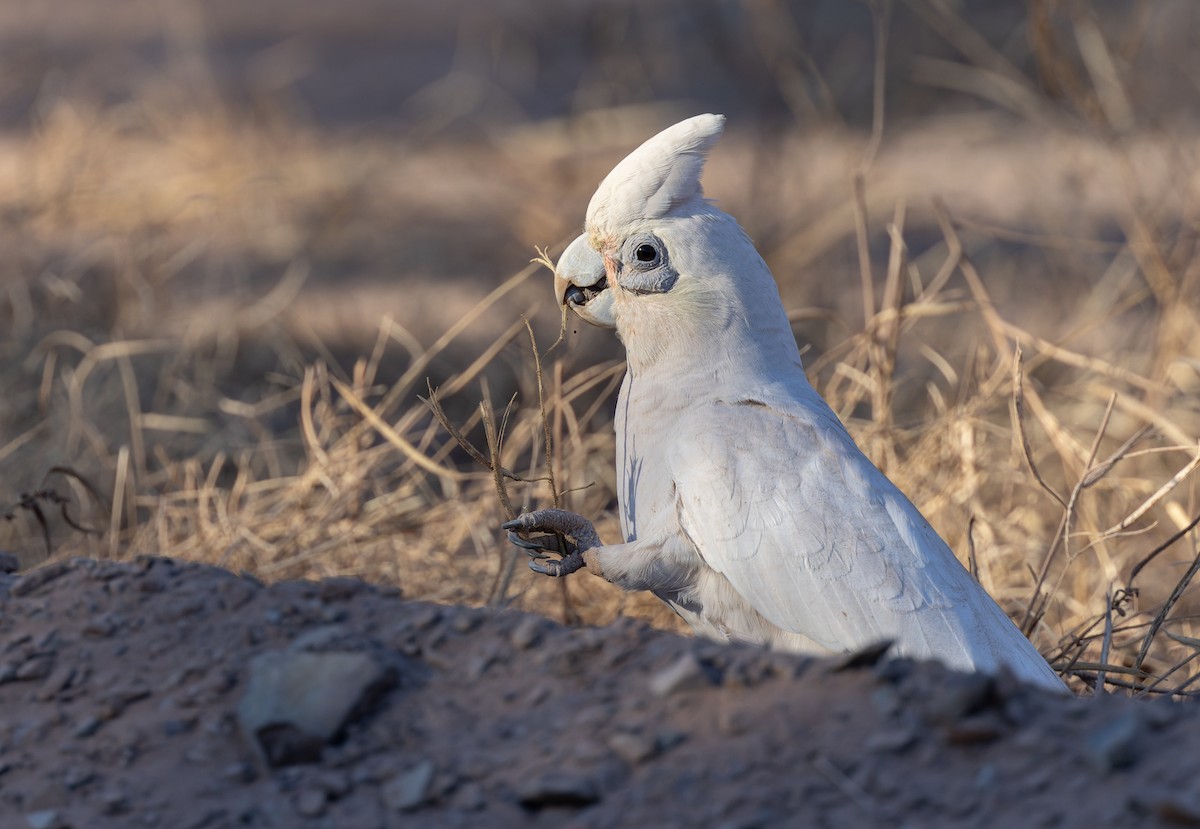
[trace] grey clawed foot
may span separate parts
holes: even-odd
[[[510,522],[503,525],[505,529],[509,529],[508,538],[515,545],[525,550],[530,557],[529,565],[530,569],[541,574],[557,577],[568,575],[584,566],[584,561],[576,545],[566,541],[567,552],[564,556],[558,548],[559,537],[551,535],[542,535],[524,539],[510,528],[518,522]],[[558,560],[550,558],[551,554],[562,555]]]
[[[561,536],[549,535],[534,536],[527,538],[523,538],[514,531],[510,529],[507,534],[508,538],[514,545],[526,550],[531,557],[537,559],[546,559],[550,553],[560,554],[559,545]],[[576,550],[576,545],[563,539],[567,549],[567,555]],[[505,524],[504,528],[508,528],[511,524]]]
[[[532,559],[528,562],[530,569],[537,573],[557,578],[566,576],[585,567],[583,556],[577,550],[562,558],[541,560]]]
[[[588,530],[584,534],[594,536],[594,530],[587,520],[572,513],[555,509],[547,509],[525,514],[514,520],[503,524],[502,528],[508,531],[508,538],[515,545],[525,550],[530,557],[529,568],[535,572],[553,577],[563,577],[585,567],[584,550],[578,545],[554,535],[543,535],[523,537],[517,533],[548,531],[573,535],[579,540],[576,528]],[[564,554],[559,543],[565,543],[566,549]],[[551,555],[562,556],[551,559]]]

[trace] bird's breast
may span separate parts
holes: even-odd
[[[678,413],[672,413],[660,404],[662,388],[640,379],[636,381],[630,372],[626,377],[619,396],[615,421],[616,437],[616,466],[618,489],[617,495],[622,531],[626,542],[641,538],[650,538],[679,534],[678,519],[674,508],[675,500],[674,484],[667,459],[678,437]]]

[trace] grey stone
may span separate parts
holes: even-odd
[[[687,740],[687,734],[671,727],[667,726],[662,728],[657,731],[655,739],[658,753],[664,753],[683,743]]]
[[[344,771],[332,770],[319,775],[315,782],[330,799],[339,799],[349,794],[353,787],[350,775]]]
[[[170,737],[188,733],[194,730],[198,721],[196,717],[193,716],[184,718],[174,718],[166,720],[163,724],[163,735]]]
[[[66,825],[61,816],[56,810],[48,809],[30,813],[24,816],[25,822],[28,829],[63,829]]]
[[[28,659],[18,667],[15,673],[15,679],[19,681],[32,681],[44,679],[50,674],[54,664],[54,659],[52,655],[44,654],[39,654]]]
[[[443,614],[440,607],[432,606],[427,606],[418,609],[411,613],[409,620],[412,628],[418,631],[423,631],[430,628],[441,620]]]
[[[468,781],[457,789],[454,795],[453,802],[457,808],[470,812],[479,811],[485,808],[487,804],[487,797],[482,787],[476,781]]]
[[[79,674],[75,668],[66,664],[59,664],[51,673],[43,683],[36,695],[37,699],[44,701],[51,700],[71,687]]]
[[[392,673],[364,653],[271,651],[256,656],[250,663],[248,683],[237,710],[241,731],[269,765],[278,766],[314,761],[319,758],[322,747],[337,735],[355,712],[366,707],[393,683]]]
[[[895,716],[902,710],[903,702],[894,687],[890,685],[884,685],[873,689],[870,695],[870,699],[876,711],[883,717],[890,718]]]
[[[607,743],[610,749],[625,762],[631,765],[636,765],[655,756],[660,751],[657,740],[647,735],[624,732],[619,732],[609,737]]]
[[[308,630],[298,636],[289,644],[289,650],[300,652],[322,652],[332,650],[340,643],[352,635],[344,625],[322,625]],[[343,645],[342,650],[347,650]]]
[[[683,654],[673,663],[657,672],[650,680],[650,690],[655,696],[664,697],[686,690],[711,686],[715,684],[713,676],[692,652],[688,651]]]
[[[103,724],[104,720],[94,715],[88,715],[83,718],[73,732],[73,736],[77,739],[82,739],[90,737],[96,733]]]
[[[1136,743],[1142,725],[1140,717],[1136,710],[1129,710],[1094,729],[1085,736],[1082,747],[1084,758],[1097,772],[1104,773],[1131,766],[1137,759]]]
[[[305,817],[320,817],[326,810],[327,798],[325,791],[319,788],[306,788],[295,799],[295,807],[298,814]]]
[[[915,729],[910,727],[899,727],[876,732],[866,739],[864,746],[867,750],[874,752],[900,753],[912,746],[918,740],[918,735]]]
[[[450,625],[453,630],[464,635],[477,629],[481,619],[474,613],[464,609],[460,609],[452,619]]]
[[[247,762],[237,762],[226,765],[221,771],[220,776],[223,780],[235,783],[248,784],[257,779],[257,773],[253,765]]]
[[[99,798],[101,805],[101,813],[107,815],[117,815],[127,813],[130,809],[131,803],[129,795],[124,789],[118,786],[111,786],[101,791]]]
[[[434,764],[428,760],[423,760],[410,769],[393,777],[381,787],[381,795],[385,806],[391,811],[402,812],[415,810],[426,802],[434,773]]]
[[[549,807],[570,807],[577,808],[587,806],[600,801],[601,794],[595,781],[591,778],[567,772],[550,772],[523,782],[517,792],[520,803],[527,808],[538,809]]]
[[[510,642],[515,649],[526,650],[536,644],[542,637],[542,620],[534,616],[527,616],[516,625],[510,635]]]
[[[32,595],[46,585],[68,573],[72,568],[72,561],[60,561],[26,572],[10,590],[11,595],[18,597]]]
[[[0,573],[13,573],[18,571],[20,567],[20,562],[16,555],[6,552],[0,552]]]
[[[95,780],[96,776],[95,772],[89,768],[78,766],[71,766],[63,773],[63,784],[69,790],[74,790],[82,787]]]

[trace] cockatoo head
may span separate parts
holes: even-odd
[[[649,224],[694,201],[705,208],[699,178],[708,150],[723,131],[724,116],[704,114],[681,122],[656,135],[620,162],[599,186],[588,207],[586,231],[567,247],[556,266],[555,285],[559,303],[569,305],[583,320],[601,327],[616,328],[616,297],[623,289],[644,295],[668,291],[677,277],[666,260],[663,240],[656,238]],[[632,243],[629,251],[620,250]],[[632,267],[625,267],[626,257]]]
[[[723,130],[724,116],[708,114],[687,119],[652,137],[619,163],[600,184],[587,209],[585,232],[568,246],[556,266],[555,283],[558,301],[572,308],[584,321],[617,330],[632,363],[654,358],[674,347],[694,356],[696,339],[711,339],[733,328],[756,332],[743,342],[764,344],[782,331],[784,348],[796,349],[773,278],[737,222],[704,199],[700,178],[707,154]]]

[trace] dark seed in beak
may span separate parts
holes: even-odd
[[[569,305],[576,306],[586,305],[589,302],[596,296],[607,289],[607,278],[602,278],[593,286],[582,288],[572,284],[566,291],[564,295],[564,302]]]
[[[565,293],[564,302],[569,305],[580,305],[585,304],[587,299],[583,289],[572,284]]]

